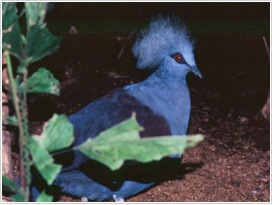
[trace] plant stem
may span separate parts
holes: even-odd
[[[28,201],[29,197],[30,174],[30,158],[29,151],[27,145],[28,130],[25,129],[25,123],[27,123],[28,122],[24,119],[23,113],[25,109],[23,99],[20,99],[20,95],[18,94],[17,87],[14,80],[11,61],[10,59],[10,55],[7,51],[3,54],[6,55],[8,73],[9,77],[12,96],[12,99],[14,106],[18,122],[19,131],[20,137],[19,135],[20,156],[20,172],[21,186],[23,189],[25,193],[25,200]]]
[[[30,137],[28,123],[28,116],[27,97],[27,83],[28,71],[26,68],[25,71],[23,75],[23,81],[24,85],[23,94],[22,107],[21,105],[22,110],[21,110],[23,122],[24,131],[26,150],[25,148],[24,158],[26,162],[26,183],[28,188],[30,187],[31,181],[31,176],[30,169],[31,165],[30,158],[30,152],[28,148],[29,140]]]
[[[50,156],[53,156],[61,154],[68,152],[70,152],[76,150],[75,148],[77,147],[69,147],[71,148],[66,148],[49,153],[52,155]]]
[[[269,50],[266,39],[263,35],[263,38],[266,49],[268,55],[269,61],[270,59],[270,54]]]

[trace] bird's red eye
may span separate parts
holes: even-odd
[[[181,60],[181,55],[177,54],[179,55],[176,55],[176,60],[179,61]]]

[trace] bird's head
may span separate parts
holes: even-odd
[[[194,41],[192,40],[187,32],[185,25],[182,24],[177,16],[175,15],[164,17],[160,15],[151,20],[150,25],[145,29],[141,30],[132,49],[133,53],[138,60],[137,63],[137,67],[140,69],[155,69],[160,67],[167,70],[168,73],[185,75],[189,72],[192,72],[196,75],[202,78],[201,72],[197,68],[194,57]]]
[[[181,52],[177,51],[165,57],[161,64],[162,69],[163,69],[169,73],[173,73],[175,75],[182,75],[187,76],[185,75],[189,72],[193,72],[193,73],[201,78],[202,78],[202,74],[201,73],[197,67],[195,62],[193,53],[183,53]]]

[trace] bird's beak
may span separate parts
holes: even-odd
[[[190,67],[192,68],[192,72],[196,75],[200,77],[202,80],[202,75],[198,68],[196,66],[192,66],[194,67]]]

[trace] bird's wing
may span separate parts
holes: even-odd
[[[120,88],[109,94],[101,98],[96,100],[88,105],[77,113],[69,117],[70,122],[74,125],[74,145],[78,145],[83,143],[89,138],[93,138],[99,135],[99,133],[131,117],[132,113],[135,112],[136,114],[136,118],[139,124],[144,127],[144,131],[140,132],[141,137],[159,136],[166,135],[171,135],[170,129],[168,124],[165,119],[161,116],[154,114],[150,108],[142,104],[134,97],[128,94],[124,89]],[[87,159],[87,157],[79,152],[75,152],[75,158],[71,166],[63,169],[66,170],[70,170],[75,168],[79,166],[84,163]]]

